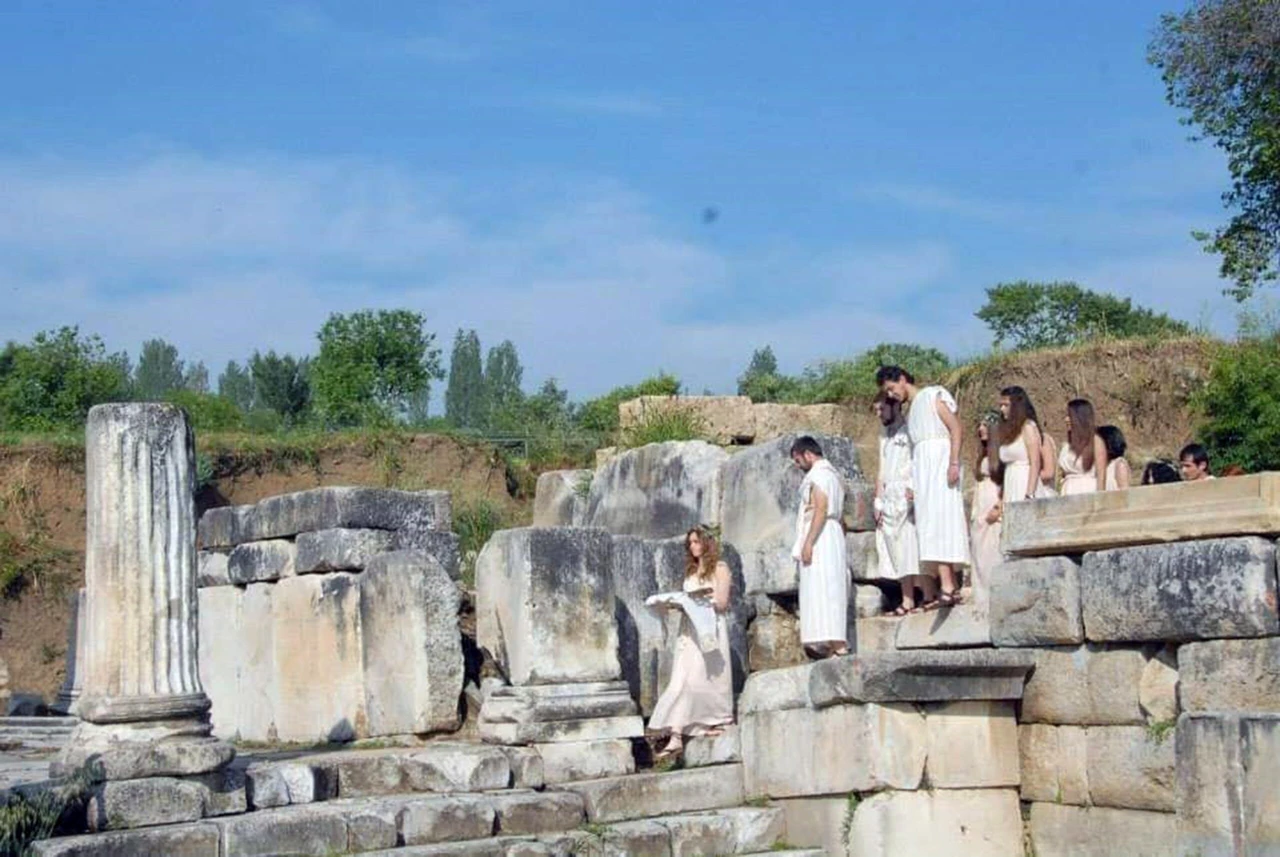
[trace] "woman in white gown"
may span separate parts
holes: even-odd
[[[1033,418],[1034,409],[1024,389],[1018,385],[1002,389],[999,404],[1002,419],[998,427],[999,457],[1004,469],[1002,490],[1004,503],[1054,496],[1053,492],[1041,479],[1043,449],[1041,431]]]
[[[977,477],[971,507],[971,539],[973,559],[971,586],[976,600],[982,601],[985,597],[990,571],[1003,560],[1000,543],[1002,529],[1001,486],[998,480],[999,463],[990,430],[999,419],[998,414],[990,413],[977,426],[980,449]]]
[[[1062,471],[1062,495],[1069,495],[1089,493],[1105,490],[1108,459],[1105,442],[1096,434],[1094,409],[1089,401],[1082,399],[1074,399],[1067,404],[1068,441],[1059,454],[1058,464]]]
[[[1105,468],[1104,481],[1104,490],[1109,491],[1126,489],[1130,487],[1132,478],[1131,469],[1125,457],[1127,442],[1121,430],[1112,424],[1098,427],[1097,434],[1105,444],[1108,462]]]
[[[683,735],[718,735],[724,725],[733,723],[732,663],[726,614],[729,608],[731,577],[727,564],[720,560],[719,548],[716,538],[705,528],[693,528],[686,535],[686,572],[682,589],[692,599],[710,604],[716,612],[716,644],[713,650],[703,650],[688,615],[683,615],[669,682],[656,703],[648,725],[651,730],[670,732],[670,740],[660,755],[664,757],[678,754],[683,748]]]

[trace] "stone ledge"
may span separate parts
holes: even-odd
[[[849,703],[876,702],[940,702],[966,700],[1019,700],[1022,696],[1024,679],[1035,663],[1034,654],[1028,651],[977,649],[954,651],[920,650],[849,656],[822,661],[810,667],[808,691],[809,703],[816,708]]]
[[[1002,546],[1006,553],[1025,556],[1068,554],[1127,546],[1243,535],[1280,535],[1280,473],[1267,473],[1194,483],[1167,484],[1009,504],[1005,509]]]

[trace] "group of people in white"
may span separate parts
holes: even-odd
[[[903,599],[892,611],[897,616],[958,605],[981,588],[986,573],[1003,559],[1000,545],[1002,516],[1006,504],[1040,498],[1129,488],[1131,481],[1124,435],[1115,425],[1097,426],[1093,405],[1083,398],[1070,401],[1065,412],[1066,437],[1062,446],[1046,432],[1025,389],[1014,385],[1001,390],[997,408],[984,413],[976,428],[980,448],[974,468],[974,493],[966,515],[961,457],[962,428],[956,399],[940,385],[918,386],[911,373],[895,365],[879,368],[874,409],[882,426],[874,504],[879,577],[899,580]],[[700,526],[686,533],[686,572],[682,592],[651,597],[650,606],[684,612],[670,679],[656,705],[648,727],[671,736],[659,758],[680,754],[685,735],[716,735],[733,722],[733,685],[727,614],[730,606],[731,574],[712,531]],[[793,464],[803,472],[792,555],[798,570],[800,641],[812,659],[848,654],[849,577],[843,524],[844,480],[813,437],[797,438],[789,451]],[[1142,484],[1184,480],[1211,479],[1205,448],[1193,443],[1181,451],[1178,469],[1169,461],[1150,462],[1142,473]]]

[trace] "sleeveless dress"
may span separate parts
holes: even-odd
[[[1105,490],[1109,491],[1116,490],[1121,490],[1118,483],[1117,472],[1119,465],[1125,460],[1122,458],[1117,458],[1110,461],[1105,470]]]
[[[981,479],[975,485],[972,505],[971,536],[973,551],[972,585],[975,601],[986,602],[991,570],[1004,560],[1000,545],[1002,529],[1002,522],[991,523],[987,521],[987,514],[1001,502],[1000,488],[990,474],[989,458],[984,456],[980,466]]]
[[[1041,483],[1049,492],[1044,495],[1037,493],[1037,497],[1043,496],[1055,496],[1056,480],[1059,452],[1059,448],[1053,436],[1047,433],[1042,433],[1042,440]],[[1049,476],[1045,476],[1044,471],[1045,465],[1049,465]]]
[[[910,404],[907,426],[912,443],[912,480],[915,499],[914,506],[920,561],[968,566],[970,555],[967,522],[960,482],[955,486],[949,485],[947,477],[950,458],[950,436],[935,407],[939,401],[954,414],[959,409],[952,395],[942,387],[931,386],[919,389]]]
[[[893,427],[882,429],[879,444],[880,451],[879,490],[875,503],[882,520],[876,531],[876,541],[879,578],[897,579],[921,573],[918,541],[912,501],[907,496],[912,487],[912,447],[906,425],[901,423]]]
[[[649,727],[656,730],[670,729],[674,734],[684,734],[692,727],[713,727],[733,723],[733,698],[732,671],[727,614],[717,613],[717,644],[714,651],[704,652],[699,646],[695,632],[687,616],[682,613],[680,630],[676,642],[671,674],[667,686],[655,704]],[[706,589],[708,582],[687,576],[681,589],[695,600],[711,601],[711,593]]]
[[[1030,466],[1029,453],[1025,442],[1020,434],[1013,442],[999,446],[999,457],[1004,466],[1003,495],[1005,503],[1024,501],[1026,496]],[[1055,491],[1038,478],[1033,498],[1055,497]]]
[[[1064,474],[1061,492],[1062,496],[1097,492],[1096,470],[1092,465],[1087,471],[1083,469],[1079,456],[1068,446],[1063,446],[1059,454],[1058,463]]]

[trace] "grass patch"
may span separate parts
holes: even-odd
[[[475,563],[479,552],[496,531],[507,527],[506,515],[500,506],[484,498],[478,498],[473,500],[456,502],[453,511],[453,531],[459,536],[460,570],[462,583],[469,588],[475,585]]]
[[[11,790],[5,803],[0,808],[0,855],[24,855],[32,854],[31,845],[36,841],[49,838],[55,834],[75,832],[76,820],[83,821],[83,807],[89,793],[90,779],[83,769],[62,783],[42,788],[18,788]]]
[[[1177,722],[1176,717],[1150,723],[1146,726],[1146,735],[1148,740],[1155,744],[1159,745],[1163,743],[1176,729]]]
[[[703,440],[707,438],[707,429],[705,421],[691,409],[673,406],[651,410],[638,422],[623,433],[622,444],[627,447],[633,448],[655,443],[678,441]]]

